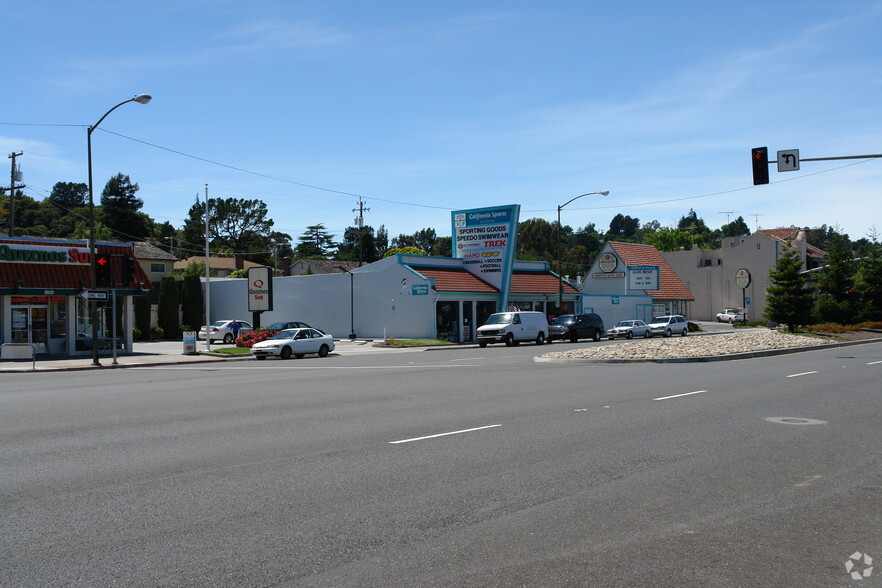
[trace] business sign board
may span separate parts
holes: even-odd
[[[273,311],[272,283],[272,272],[270,267],[253,267],[248,269],[248,285],[247,289],[248,303],[248,310],[252,312]]]
[[[628,288],[632,290],[659,290],[659,266],[628,266],[629,280]]]
[[[462,260],[465,269],[499,289],[500,293],[499,308],[507,308],[516,243],[520,205],[509,205],[499,207],[454,211],[452,215],[452,242],[454,257]]]

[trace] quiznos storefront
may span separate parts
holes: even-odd
[[[134,321],[133,296],[147,294],[151,286],[148,278],[135,258],[132,244],[96,242],[96,261],[98,288],[90,290],[90,256],[88,242],[52,239],[0,239],[0,343],[28,343],[34,346],[36,353],[66,356],[91,355],[93,320],[98,322],[102,352],[109,352],[114,346],[123,351],[131,350]],[[89,299],[99,300],[96,314],[90,313]],[[116,310],[116,339],[112,339],[114,307]]]

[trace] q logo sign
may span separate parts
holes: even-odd
[[[257,289],[262,289],[264,286],[264,281],[259,279],[255,280],[254,279],[253,286]]]

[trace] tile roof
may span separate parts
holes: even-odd
[[[133,245],[136,257],[140,260],[160,260],[177,261],[177,257],[169,253],[149,242],[143,241],[134,241]]]
[[[610,245],[618,256],[622,259],[626,266],[650,265],[659,267],[659,290],[646,290],[647,293],[657,300],[695,300],[694,296],[658,250],[654,246],[630,243],[616,242],[609,242]]]
[[[430,266],[414,266],[409,267],[427,279],[435,280],[434,289],[439,292],[464,292],[497,294],[498,289],[462,268],[450,268]]]
[[[299,259],[291,264],[292,269],[296,266],[308,266],[316,274],[341,273],[346,273],[359,267],[358,261],[346,261],[322,259]]]
[[[520,271],[514,271],[512,275],[512,280],[510,288],[510,293],[525,294],[542,294],[557,293],[559,289],[559,278],[550,272]],[[568,282],[563,279],[564,293],[569,295],[580,293]]]
[[[233,270],[237,269],[235,258],[229,257],[222,257],[212,256],[210,259],[210,267],[213,269],[226,269]],[[190,265],[196,263],[204,263],[206,257],[202,256],[191,256],[175,262],[174,269],[184,269]],[[264,267],[264,265],[245,260],[243,263],[243,269],[247,269],[253,267]]]
[[[796,239],[798,232],[803,229],[791,226],[791,227],[768,229],[759,229],[754,233],[763,235],[781,241],[789,243]],[[827,253],[819,248],[806,242],[806,254],[812,258],[822,259],[827,257]]]

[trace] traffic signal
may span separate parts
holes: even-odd
[[[124,270],[123,283],[125,287],[130,287],[135,279],[136,275],[136,271],[135,267],[137,262],[133,256],[129,255],[125,259]]]
[[[769,184],[768,154],[768,148],[766,147],[752,148],[752,158],[753,180],[754,185]]]
[[[100,255],[96,257],[96,281],[98,287],[108,288],[111,287],[112,277],[112,265],[110,256],[104,255]]]

